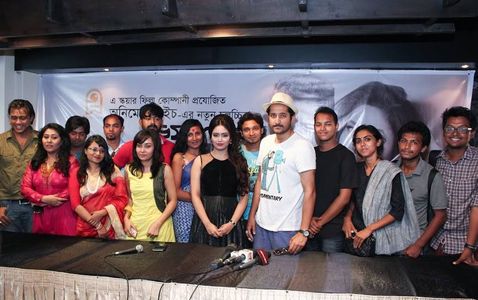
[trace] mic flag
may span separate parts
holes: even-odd
[[[271,253],[263,249],[258,249],[257,252],[257,257],[259,258],[259,262],[257,262],[261,265],[265,265],[269,264],[271,255]]]
[[[122,255],[137,253],[142,253],[144,249],[142,245],[140,243],[133,248],[123,250],[115,252],[114,253],[115,256]]]

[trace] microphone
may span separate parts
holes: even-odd
[[[228,244],[224,251],[224,253],[222,257],[214,260],[210,265],[210,268],[214,270],[224,266],[223,262],[228,258],[230,257],[231,253],[237,249],[237,246],[233,243],[229,244]]]
[[[114,254],[115,256],[122,255],[137,253],[142,253],[144,249],[142,245],[140,243],[133,248],[131,248],[119,251],[114,252]]]
[[[223,261],[230,257],[231,253],[232,252],[236,250],[237,250],[237,248],[236,244],[232,243],[226,246],[223,256],[219,259],[219,261]]]
[[[254,251],[253,251],[249,249],[243,249],[241,250],[232,252],[230,258],[226,259],[223,263],[225,265],[234,264],[243,262],[247,262],[253,259],[254,255]]]
[[[253,259],[249,261],[233,267],[233,271],[245,269],[251,267],[256,264],[262,265],[266,265],[269,264],[271,253],[263,249],[258,249],[253,253],[255,254],[254,259]]]

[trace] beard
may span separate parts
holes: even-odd
[[[107,135],[105,136],[106,140],[111,141],[115,140],[118,138],[116,136],[112,135]]]
[[[159,132],[159,129],[156,125],[152,124],[150,125],[145,129],[147,129],[152,130],[158,132]]]

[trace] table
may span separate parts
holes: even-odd
[[[0,299],[126,299],[157,299],[161,288],[161,299],[188,299],[199,282],[199,287],[194,293],[194,299],[378,299],[427,297],[442,298],[478,298],[478,269],[466,265],[454,266],[452,257],[424,257],[417,259],[395,256],[379,256],[371,258],[361,258],[342,253],[328,254],[317,252],[304,252],[295,256],[271,256],[271,264],[233,272],[229,266],[203,275],[195,274],[209,270],[210,262],[224,254],[224,249],[200,244],[169,244],[167,251],[159,253],[150,251],[153,245],[147,242],[107,240],[27,234],[15,234],[4,232],[0,260]],[[145,248],[143,253],[111,257],[115,251],[131,248],[140,243]]]

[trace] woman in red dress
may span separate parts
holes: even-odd
[[[76,235],[76,215],[71,208],[68,187],[68,180],[70,167],[78,167],[78,162],[70,153],[70,143],[69,138],[62,126],[55,123],[50,123],[43,127],[39,134],[39,141],[37,150],[25,172],[23,178],[21,185],[21,194],[34,205],[33,225],[32,232],[38,233],[73,236]]]
[[[114,164],[111,157],[108,152],[108,147],[104,138],[98,135],[93,135],[86,140],[85,145],[80,157],[79,167],[72,169],[70,176],[69,190],[71,197],[71,203],[72,207],[78,216],[77,223],[77,232],[79,236],[90,237],[97,237],[113,239],[122,239],[126,238],[121,221],[123,219],[124,209],[128,201],[126,187],[124,177],[118,168]]]

